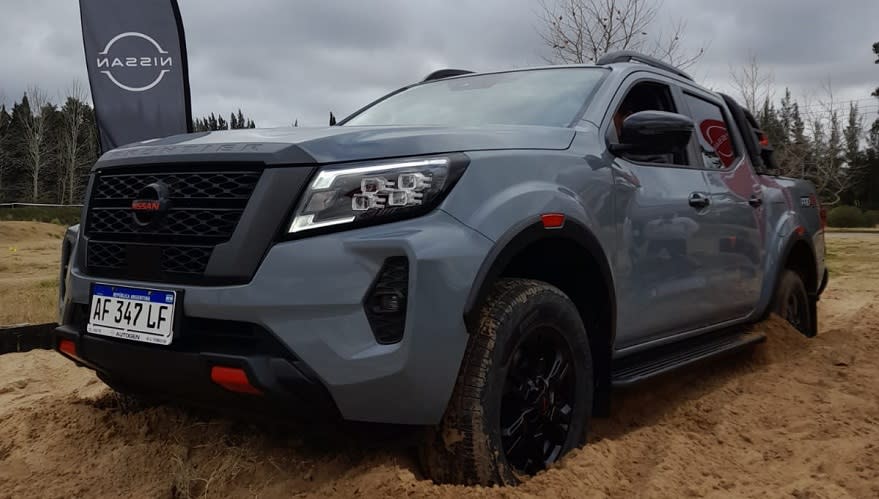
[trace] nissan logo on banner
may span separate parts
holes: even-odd
[[[80,0],[80,11],[89,80],[103,152],[128,144],[192,131],[188,74],[183,26],[176,0]]]
[[[153,88],[161,82],[166,73],[170,72],[173,66],[173,57],[153,38],[148,35],[137,32],[127,32],[114,36],[99,54],[96,60],[97,69],[118,87],[131,92],[142,92]]]

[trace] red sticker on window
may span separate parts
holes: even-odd
[[[709,119],[701,122],[700,126],[700,130],[703,137],[711,146],[716,152],[724,166],[730,166],[733,162],[735,158],[732,145],[727,128],[723,121]]]

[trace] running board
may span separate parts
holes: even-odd
[[[617,360],[612,377],[612,386],[617,387],[623,387],[635,384],[671,371],[714,357],[735,352],[754,344],[762,342],[767,338],[763,332],[747,332],[735,331],[718,334],[712,334],[705,337],[699,337],[660,347]]]

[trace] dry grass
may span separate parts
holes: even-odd
[[[55,224],[32,222],[0,221],[0,325],[23,323],[38,323],[55,321],[56,317],[59,254],[64,228]],[[865,241],[873,239],[861,229],[862,235],[846,234],[846,230],[830,230],[827,237],[828,263],[832,277],[837,278],[848,276],[854,273],[866,273],[879,280],[879,268],[873,265],[872,251],[864,251],[875,246]]]
[[[61,242],[65,228],[58,225],[46,223],[2,221],[0,225],[0,325],[23,323],[43,323],[57,320],[57,290],[58,270]]]

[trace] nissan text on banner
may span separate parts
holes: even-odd
[[[185,42],[182,21],[176,0],[79,0],[84,44],[90,85],[103,152],[122,145],[191,131],[191,108]]]

